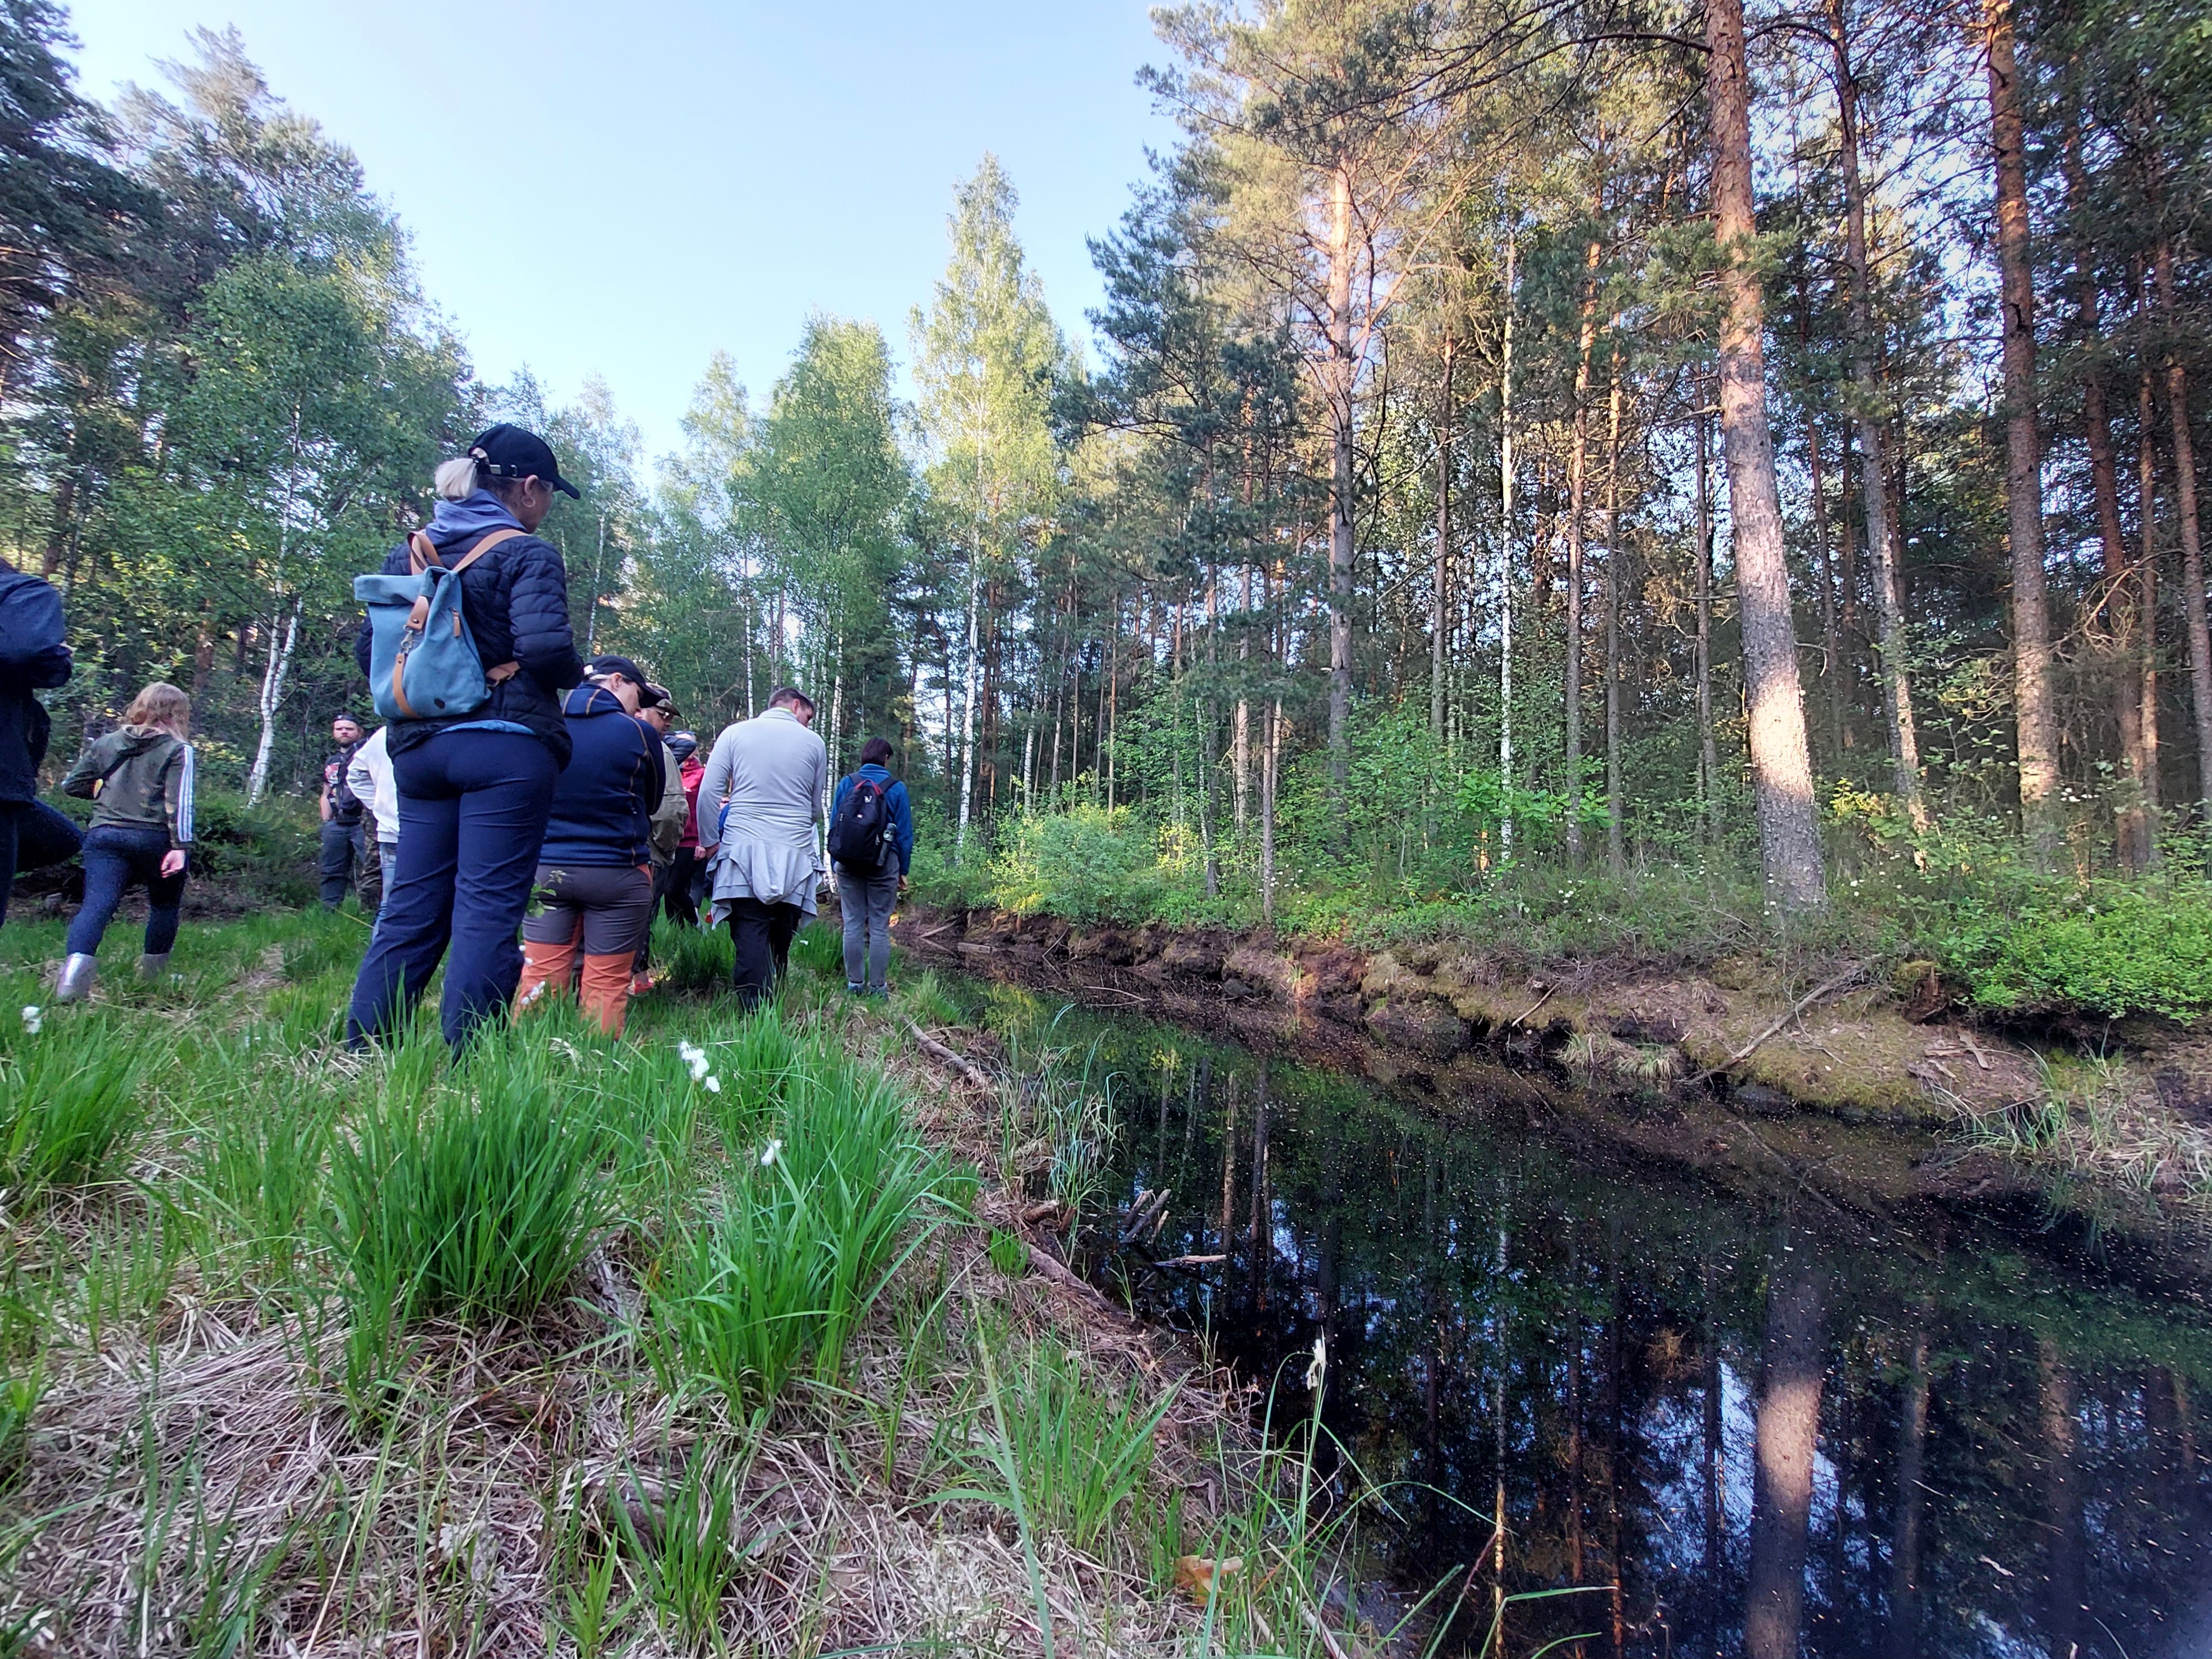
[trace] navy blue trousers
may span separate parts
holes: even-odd
[[[396,871],[389,873],[377,926],[357,979],[349,1014],[348,1041],[356,1046],[397,1029],[418,1001],[450,945],[441,1003],[441,1024],[447,1043],[462,1047],[482,1022],[502,1013],[515,991],[524,960],[516,936],[528,902],[560,769],[545,744],[532,735],[494,731],[453,731],[440,734],[392,757],[400,827]]]
[[[164,878],[159,867],[169,848],[167,832],[158,829],[136,829],[111,824],[94,828],[85,837],[82,851],[86,884],[84,902],[68,931],[66,949],[70,954],[96,954],[106,929],[130,885],[143,884],[147,891],[149,907],[143,950],[149,956],[169,953],[178,934],[185,872]]]

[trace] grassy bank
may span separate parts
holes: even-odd
[[[1332,858],[1306,842],[1284,850],[1273,913],[1279,935],[1377,949],[1440,940],[1465,942],[1510,971],[1705,971],[1728,961],[1786,983],[1815,963],[1861,959],[1908,994],[1930,975],[1955,1009],[2003,1023],[2150,1020],[2185,1026],[2212,1012],[2212,867],[2203,837],[2169,835],[2159,868],[2134,877],[2067,862],[2053,871],[2034,868],[2008,836],[1958,827],[1916,837],[1883,822],[1873,830],[1841,822],[1832,830],[1831,902],[1823,914],[1784,922],[1771,909],[1755,866],[1724,852],[1632,860],[1616,876],[1595,860],[1577,868],[1540,846],[1510,861]],[[1247,848],[1218,848],[1210,892],[1206,857],[1188,836],[1130,812],[1083,807],[1013,817],[998,826],[995,841],[956,865],[926,845],[916,866],[918,896],[936,905],[1054,915],[1073,922],[1256,930],[1265,919]]]
[[[888,1008],[849,1004],[825,933],[804,935],[781,1008],[744,1019],[710,989],[726,970],[727,941],[692,933],[663,939],[674,988],[638,1005],[627,1041],[609,1045],[556,1005],[453,1065],[424,1030],[377,1057],[349,1056],[332,1042],[364,929],[353,915],[276,915],[189,932],[162,984],[112,980],[90,1007],[43,1008],[53,927],[9,928],[0,971],[0,1158],[6,1226],[0,1310],[0,1652],[513,1654],[830,1653],[890,1645],[945,1652],[1169,1653],[1210,1627],[1220,1640],[1322,1652],[1312,1567],[1328,1536],[1299,1499],[1295,1449],[1261,1452],[1202,1374],[1049,1271],[1051,1239],[1035,1230],[1079,1182],[1100,1083],[1049,1052],[1018,1060],[1028,1079],[981,1087],[917,1065],[904,1019],[939,1010],[926,977]]]

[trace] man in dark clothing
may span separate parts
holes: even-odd
[[[321,817],[319,872],[321,902],[325,909],[338,909],[353,881],[354,872],[368,856],[363,806],[346,781],[347,770],[364,738],[362,726],[350,714],[341,714],[332,720],[331,737],[338,750],[325,762],[319,806]]]
[[[19,825],[38,800],[38,776],[48,744],[52,720],[33,690],[59,687],[71,677],[73,659],[66,641],[60,596],[43,578],[0,568],[0,921],[3,921],[18,861]]]
[[[459,576],[465,613],[489,685],[486,702],[465,716],[390,721],[387,741],[399,804],[398,862],[388,879],[380,922],[356,981],[348,1020],[349,1042],[358,1046],[400,1025],[447,952],[441,1018],[448,1044],[462,1046],[482,1021],[500,1015],[512,997],[523,965],[518,939],[558,779],[572,748],[560,701],[584,677],[568,618],[565,567],[556,547],[534,535],[557,489],[575,497],[544,440],[519,428],[501,424],[480,434],[467,456],[441,464],[436,476],[438,502],[428,533],[443,564],[452,567],[498,537]],[[386,574],[407,574],[411,562],[404,543],[387,556]],[[356,644],[362,672],[368,674],[372,631],[365,623]]]

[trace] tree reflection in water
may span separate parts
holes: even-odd
[[[1141,1109],[1117,1150],[1108,1192],[1121,1206],[1141,1187],[1175,1194],[1155,1255],[1225,1255],[1196,1273],[1127,1267],[1146,1312],[1212,1336],[1223,1358],[1276,1393],[1277,1421],[1304,1418],[1304,1358],[1324,1331],[1332,1345],[1325,1421],[1372,1480],[1403,1483],[1401,1533],[1379,1543],[1378,1572],[1425,1589],[1455,1565],[1474,1586],[1442,1652],[1473,1652],[1490,1624],[1492,1595],[1581,1584],[1588,1593],[1511,1607],[1507,1653],[1519,1656],[1579,1632],[1578,1654],[1928,1658],[2069,1654],[2088,1659],[2182,1659],[2212,1633],[2212,1480],[2197,1455],[2192,1403],[2212,1382],[2212,1321],[2197,1306],[2128,1289],[2005,1235],[1925,1218],[1889,1228],[1807,1204],[1759,1209],[1665,1174],[1640,1179],[1587,1164],[1540,1135],[1486,1127],[1485,1101],[1455,1102],[1451,1125],[1352,1080],[1138,1023],[1068,1016],[1110,1056]],[[997,987],[975,988],[979,1013],[994,1023],[1042,1024],[1058,1008]],[[1493,1534],[1501,1484],[1506,1529],[1500,1583]]]

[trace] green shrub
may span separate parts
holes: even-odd
[[[1972,1003],[1985,1010],[2014,1015],[2075,1012],[2108,1018],[2152,1014],[2185,1023],[2212,1011],[2212,887],[2196,878],[2144,881],[2100,880],[2084,886],[2020,880],[2002,884],[1957,905],[1940,954],[1946,968],[1966,986]]]
[[[944,908],[966,910],[988,908],[996,903],[991,864],[979,830],[971,829],[971,842],[964,861],[956,862],[952,858],[949,837],[930,836],[918,841],[909,871],[912,894],[922,902]]]
[[[1079,921],[1143,921],[1163,900],[1166,884],[1152,838],[1135,831],[1126,808],[1109,812],[1094,805],[1078,805],[1064,813],[1024,815],[1012,821],[992,865],[994,901],[1001,908],[1025,915],[1042,912]]]

